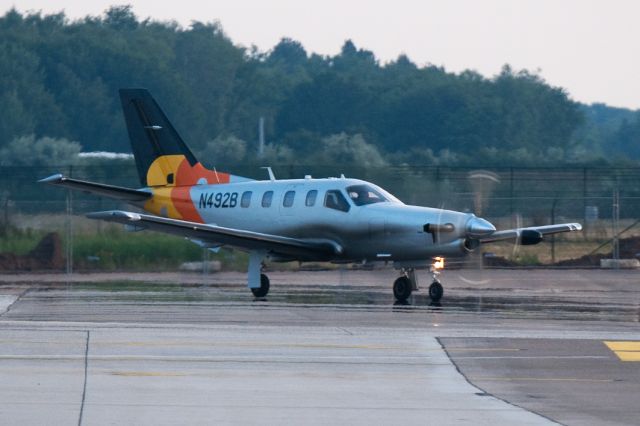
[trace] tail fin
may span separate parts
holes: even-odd
[[[178,186],[193,185],[201,183],[227,183],[231,181],[245,180],[225,173],[208,170],[198,161],[179,135],[157,103],[146,89],[121,89],[119,92],[129,136],[140,179],[143,186]]]

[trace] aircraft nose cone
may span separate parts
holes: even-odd
[[[488,221],[484,219],[473,216],[469,221],[468,220],[466,229],[469,236],[474,237],[481,237],[489,235],[496,231],[496,228]]]

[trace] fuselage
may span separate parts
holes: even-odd
[[[307,178],[288,180],[249,180],[220,184],[203,184],[184,187],[149,188],[155,196],[143,206],[151,213],[172,218],[300,239],[334,241],[342,247],[342,253],[329,260],[341,262],[380,261],[425,261],[434,256],[453,256],[466,254],[471,247],[466,237],[470,220],[483,221],[472,214],[433,208],[406,205],[380,187],[362,180],[342,178],[315,179]],[[430,229],[428,224],[449,224],[446,228]]]

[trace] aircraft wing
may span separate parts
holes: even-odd
[[[565,232],[580,231],[582,228],[581,224],[577,223],[567,223],[563,224],[559,224],[531,227],[513,229],[509,230],[497,231],[488,236],[480,238],[480,243],[488,243],[500,241],[520,239],[522,244],[535,244],[543,239],[543,235],[548,235]]]
[[[82,191],[129,202],[142,202],[153,196],[151,192],[116,186],[68,178],[59,173],[43,179],[39,180],[40,183],[45,183]]]
[[[218,226],[131,212],[114,210],[110,211],[91,213],[87,215],[88,218],[120,223],[138,228],[154,230],[219,245],[228,245],[248,250],[264,250],[279,254],[290,255],[296,258],[306,257],[312,260],[326,260],[342,252],[342,247],[337,243],[331,240],[300,239]]]

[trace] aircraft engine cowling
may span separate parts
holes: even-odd
[[[470,253],[476,250],[480,245],[480,241],[476,239],[472,238],[467,238],[463,240],[462,244],[462,248],[468,253]]]
[[[520,244],[525,245],[533,245],[537,244],[543,240],[543,235],[539,231],[533,230],[522,230],[519,238]]]

